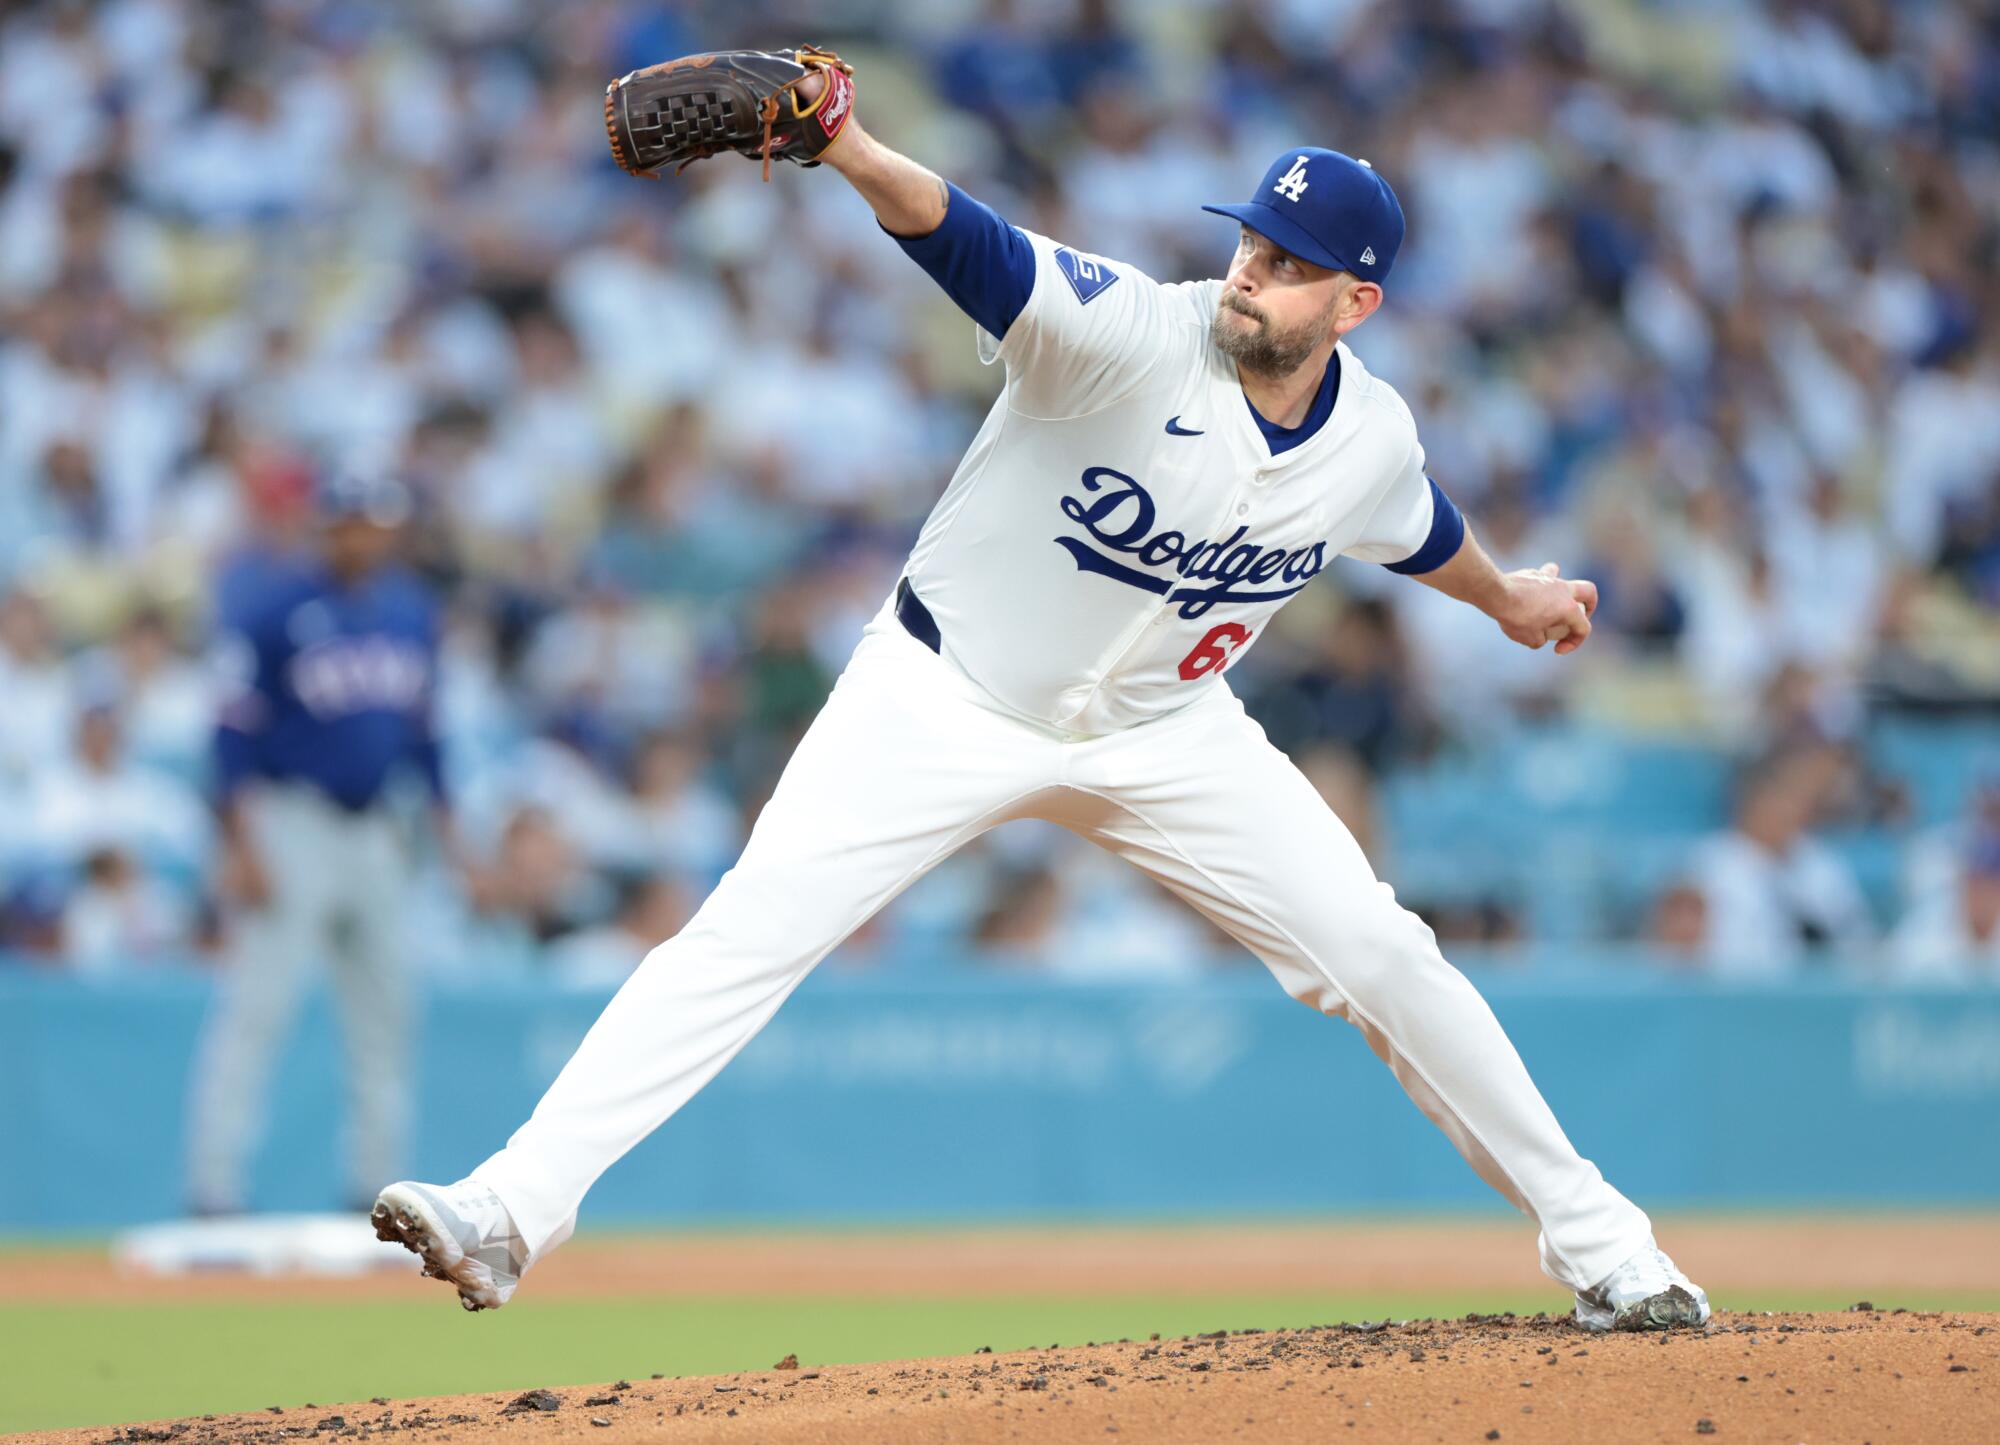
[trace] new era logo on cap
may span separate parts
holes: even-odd
[[[1359,259],[1361,264],[1371,266],[1376,263],[1376,257],[1371,245],[1370,247],[1365,247]]]

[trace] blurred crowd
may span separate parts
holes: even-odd
[[[1499,757],[1550,724],[1700,741],[1743,780],[1631,917],[1607,930],[1698,969],[1780,972],[1830,950],[1921,975],[2000,977],[2000,125],[2000,7],[1991,0],[1208,0],[939,0],[923,5],[490,0],[32,0],[0,9],[0,941],[14,958],[95,971],[200,955],[216,938],[209,775],[217,702],[205,655],[217,577],[242,556],[310,546],[315,486],[330,469],[392,472],[417,499],[404,550],[446,609],[439,715],[453,810],[479,863],[476,886],[439,867],[408,922],[428,967],[614,981],[680,924],[727,865],[995,392],[964,321],[833,175],[717,158],[654,186],[611,165],[599,105],[608,77],[689,50],[816,41],[855,60],[868,124],[1021,224],[1173,279],[1219,272],[1234,232],[1199,204],[1239,198],[1276,152],[1305,139],[1369,158],[1398,188],[1411,225],[1384,310],[1350,341],[1410,401],[1437,477],[1504,567],[1557,559],[1603,591],[1593,644],[1573,661],[1514,648],[1474,612],[1377,568],[1347,562],[1297,602],[1231,679],[1395,879],[1399,848],[1449,845],[1388,808],[1394,780],[1449,756]],[[1230,960],[1219,937],[1132,875],[1049,829],[999,832],[909,895],[839,957],[852,968],[946,955],[1076,975],[1192,973]],[[1880,719],[1918,711],[1987,719],[1997,760],[1944,816],[1923,816],[1865,747]],[[1435,912],[1446,941],[1536,942],[1529,908],[1502,892]],[[1869,897],[1831,830],[1891,847],[1894,888]]]

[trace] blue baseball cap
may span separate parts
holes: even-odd
[[[1404,236],[1405,224],[1403,211],[1390,185],[1366,162],[1329,149],[1302,147],[1283,153],[1266,172],[1253,199],[1240,204],[1204,205],[1204,211],[1230,216],[1292,254],[1330,269],[1347,271],[1364,280],[1380,283],[1388,274]]]

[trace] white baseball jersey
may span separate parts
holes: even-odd
[[[1400,562],[1422,547],[1431,529],[1434,505],[1413,420],[1403,400],[1341,344],[1339,390],[1331,415],[1314,435],[1276,457],[1246,404],[1234,363],[1208,339],[1222,281],[1161,284],[1125,264],[1095,258],[1023,230],[1037,258],[1032,295],[1001,341],[978,331],[981,359],[1006,364],[1006,385],[920,534],[906,572],[917,595],[939,623],[945,656],[1007,707],[1066,732],[1093,737],[1184,707],[1218,680],[1283,605],[1340,553],[1371,562]]]

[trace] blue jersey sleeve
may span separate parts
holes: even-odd
[[[995,338],[1003,338],[1032,296],[1035,277],[1035,254],[1027,238],[993,210],[947,182],[948,202],[944,220],[932,233],[918,237],[891,236],[927,272],[968,316]]]
[[[1402,561],[1384,564],[1390,571],[1404,575],[1419,575],[1436,570],[1455,557],[1463,544],[1466,528],[1462,514],[1434,480],[1427,477],[1433,505],[1432,520],[1428,536],[1415,553]]]
[[[218,613],[206,660],[220,702],[212,751],[214,789],[218,802],[226,804],[246,780],[264,770],[280,660],[272,654],[269,599],[252,585],[225,587],[218,598]]]

